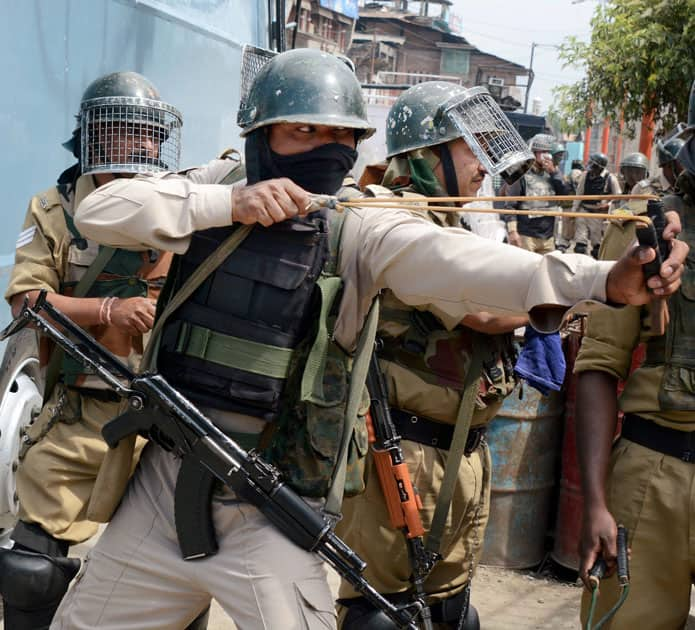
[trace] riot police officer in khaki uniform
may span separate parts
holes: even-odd
[[[695,479],[693,440],[695,428],[695,261],[695,140],[695,84],[690,99],[689,123],[677,159],[685,168],[677,180],[678,193],[663,197],[664,209],[679,212],[684,228],[679,238],[691,246],[681,288],[669,301],[670,320],[665,335],[657,335],[650,327],[649,308],[633,307],[591,314],[575,367],[579,374],[576,405],[578,445],[585,501],[584,508],[580,573],[588,587],[587,571],[600,555],[606,560],[613,576],[601,582],[599,602],[593,618],[597,622],[619,599],[619,584],[614,573],[617,524],[626,526],[630,550],[630,592],[607,627],[617,630],[639,627],[665,629],[684,628],[689,616],[694,556],[692,537],[695,518],[692,495]],[[634,229],[618,229],[610,225],[601,250],[615,251],[634,238]],[[640,343],[646,343],[646,358],[640,367],[629,374],[633,349]],[[624,412],[621,439],[613,444],[618,408]],[[589,591],[583,592],[582,619],[587,621],[590,605]],[[617,379],[627,379],[623,394],[616,400]]]
[[[486,423],[494,416],[514,384],[511,336],[503,334],[527,323],[526,316],[497,316],[481,313],[464,317],[462,324],[449,330],[432,312],[407,306],[390,291],[383,292],[379,329],[380,345],[379,356],[390,394],[391,412],[413,483],[422,499],[421,517],[427,526],[432,522],[462,397],[463,383],[471,358],[473,329],[486,334],[484,370],[468,441],[450,508],[450,517],[440,545],[442,555],[424,584],[436,628],[478,628],[476,611],[467,605],[471,578],[480,552],[489,513],[491,470],[489,451],[484,439]],[[476,100],[487,97],[483,92],[444,82],[424,82],[405,91],[393,105],[386,120],[386,138],[389,161],[381,184],[410,201],[429,196],[475,196],[487,171],[479,156],[486,157],[476,140],[476,126],[469,123],[470,146],[457,127],[443,114],[449,102],[456,100],[473,109]],[[368,562],[365,575],[376,589],[393,599],[406,601],[411,584],[408,577],[413,570],[402,533],[392,528],[374,462],[368,456],[366,493],[345,500],[337,532]],[[339,591],[340,603],[348,609],[341,612],[343,630],[371,628],[381,614],[369,606],[345,581]],[[423,216],[441,227],[460,227],[459,213],[431,211]],[[513,164],[517,178],[533,159],[518,137],[519,163]],[[508,159],[515,149],[511,142],[499,158]],[[437,133],[422,134],[429,119]],[[369,187],[376,194],[381,188]]]
[[[132,365],[139,363],[144,335],[152,326],[157,295],[168,269],[170,256],[154,250],[143,252],[105,249],[82,235],[74,224],[74,211],[82,199],[102,183],[118,177],[178,167],[180,116],[177,110],[162,101],[155,87],[144,77],[132,72],[119,72],[96,79],[83,93],[76,131],[65,145],[79,160],[59,177],[57,185],[32,198],[17,244],[16,257],[6,296],[16,314],[25,299],[34,300],[41,289],[48,290],[52,302],[97,338],[106,348]],[[12,534],[15,548],[0,555],[1,588],[4,599],[4,621],[6,630],[46,629],[80,561],[66,558],[69,546],[85,541],[97,533],[97,520],[107,521],[110,514],[102,502],[116,504],[128,478],[111,478],[108,465],[100,469],[106,455],[109,463],[126,456],[126,471],[134,465],[131,454],[109,451],[99,432],[104,423],[118,414],[119,400],[101,381],[42,341],[40,345],[40,361],[49,365],[43,410],[28,428],[21,445],[16,481],[19,501],[19,521]]]
[[[190,273],[240,225],[253,226],[247,236],[163,324],[153,363],[171,383],[204,409],[219,427],[278,466],[290,486],[318,506],[329,490],[341,444],[349,448],[345,492],[362,490],[359,460],[366,447],[366,427],[357,417],[345,418],[348,397],[363,394],[363,382],[351,382],[351,365],[360,331],[378,290],[389,288],[407,305],[431,305],[451,327],[476,310],[521,313],[532,309],[536,323],[556,324],[566,308],[587,297],[640,303],[649,299],[637,249],[614,265],[575,257],[541,256],[481,239],[459,228],[444,229],[402,210],[346,208],[341,214],[313,204],[312,193],[336,193],[356,158],[356,143],[371,132],[357,78],[341,60],[316,50],[300,49],[275,55],[257,73],[238,115],[246,142],[247,184],[221,185],[219,160],[183,175],[169,173],[112,182],[83,201],[75,214],[77,226],[91,238],[137,249],[166,247],[177,253],[169,277],[173,294]],[[174,524],[176,488],[192,474],[199,478],[202,470],[186,466],[155,443],[148,443],[119,508],[92,551],[85,573],[63,600],[52,628],[98,627],[102,630],[166,629],[180,627],[214,597],[242,629],[335,628],[334,603],[320,558],[293,544],[252,505],[219,488],[212,498],[210,512],[218,553],[209,548],[196,561],[183,560]],[[684,254],[681,250],[652,282],[669,294],[677,287]],[[355,426],[343,437],[347,421]]]

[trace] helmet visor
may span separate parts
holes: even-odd
[[[500,175],[510,184],[526,172],[533,162],[535,158],[517,131],[486,89],[478,87],[468,90],[464,95],[457,95],[444,105],[443,112],[459,131],[470,148],[490,175]]]
[[[179,167],[182,118],[178,110],[161,101],[132,97],[104,97],[84,102],[80,111],[81,139],[81,164],[83,173],[111,172],[116,173],[139,173],[165,171],[177,171]]]

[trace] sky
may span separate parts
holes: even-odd
[[[542,98],[541,109],[544,113],[553,102],[552,88],[564,83],[572,83],[582,77],[581,71],[563,68],[555,47],[571,34],[587,42],[590,38],[590,21],[599,0],[454,0],[450,11],[462,17],[462,35],[472,44],[484,51],[523,65],[528,68],[530,62],[532,43],[541,44],[535,47],[533,66],[535,77],[529,96],[529,113],[534,96]]]

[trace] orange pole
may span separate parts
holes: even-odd
[[[623,140],[622,136],[624,128],[624,119],[623,112],[621,111],[619,123],[619,135],[618,139],[616,143],[615,166],[616,170],[620,163],[622,151]]]
[[[654,111],[643,114],[640,133],[639,151],[649,158],[651,157],[651,153],[654,137],[654,128],[653,124],[654,116]]]
[[[608,155],[608,149],[610,133],[610,122],[608,118],[605,118],[603,124],[601,151],[604,154]]]
[[[583,160],[585,165],[588,163],[589,159],[592,128],[591,126],[587,126],[585,131],[584,150]]]

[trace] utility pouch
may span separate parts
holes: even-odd
[[[667,331],[666,346],[666,359],[664,363],[664,372],[659,392],[659,403],[662,410],[695,411],[695,269],[689,268],[683,273],[681,289],[669,300],[670,318],[671,320]]]

